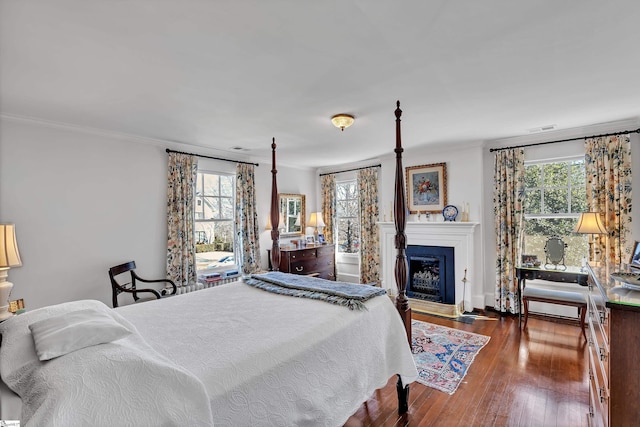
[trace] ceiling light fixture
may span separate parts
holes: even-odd
[[[353,124],[355,119],[353,115],[345,114],[337,114],[331,118],[331,122],[338,128],[342,131]]]

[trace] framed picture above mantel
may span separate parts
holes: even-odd
[[[447,185],[446,163],[435,163],[431,164],[406,167],[407,204],[410,213],[428,212],[431,213],[442,213],[443,208],[447,205]]]

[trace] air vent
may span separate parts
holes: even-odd
[[[556,129],[556,125],[554,124],[550,124],[552,125],[547,125],[530,129],[528,129],[529,133],[534,133],[550,131]]]

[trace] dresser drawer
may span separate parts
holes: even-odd
[[[331,245],[322,246],[292,250],[282,250],[279,271],[303,275],[310,275],[330,280],[336,280],[335,271],[335,247]]]
[[[597,362],[599,356],[596,348],[590,342],[589,349],[589,371],[590,377],[589,386],[589,390],[591,425],[596,426],[603,426],[608,425],[609,397],[609,391],[605,384],[607,380],[601,368]]]
[[[296,261],[300,261],[314,259],[316,258],[316,248],[311,248],[309,249],[303,249],[293,252],[286,252],[285,254],[289,256],[289,259],[292,264]]]

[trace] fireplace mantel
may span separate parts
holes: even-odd
[[[407,237],[407,245],[443,246],[454,248],[456,293],[456,305],[464,304],[464,309],[468,311],[472,310],[472,291],[474,284],[474,277],[477,277],[476,286],[481,282],[475,263],[474,250],[474,236],[476,227],[480,223],[472,222],[407,222],[405,229]],[[391,222],[379,222],[380,238],[381,275],[382,285],[391,295],[395,295],[397,291],[394,275],[394,269],[397,252],[395,245],[395,224]],[[465,292],[463,280],[465,276],[465,268],[467,280]]]

